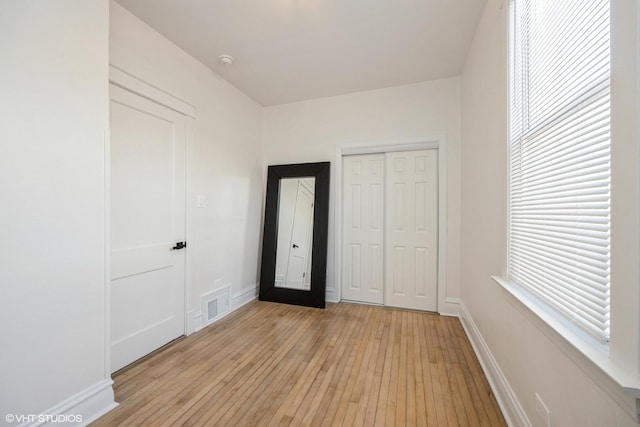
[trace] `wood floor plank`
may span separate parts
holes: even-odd
[[[314,393],[310,395],[308,407],[303,404],[298,408],[298,417],[303,416],[300,425],[307,426],[313,425],[314,419],[322,419],[319,415],[322,402],[326,395],[326,391],[329,386],[331,379],[335,373],[339,364],[339,357],[345,350],[350,343],[351,338],[355,329],[356,322],[351,322],[347,333],[339,335],[340,339],[336,341],[336,345],[328,349],[330,352],[322,364],[319,376],[317,378],[317,389]]]
[[[414,313],[410,313],[409,326],[410,347],[408,353],[408,365],[409,377],[411,381],[411,400],[412,404],[407,411],[407,420],[409,424],[415,426],[422,426],[426,425],[426,412],[422,373],[418,362],[420,361],[419,347],[417,326],[418,316]]]
[[[120,406],[93,423],[94,426],[266,426],[394,426],[506,426],[505,422],[478,361],[458,319],[420,312],[352,304],[328,304],[326,310],[254,301],[212,325],[188,337],[176,341],[113,375],[116,398]]]
[[[407,320],[408,312],[404,311],[400,313],[402,320],[400,326],[401,330],[400,337],[400,343],[398,357],[398,381],[396,395],[396,408],[395,418],[392,422],[396,425],[403,426],[409,425],[407,423],[407,408],[408,404],[407,399],[408,380],[407,369],[408,336],[407,325]]]
[[[371,351],[371,360],[366,371],[366,384],[364,384],[364,394],[355,419],[354,424],[358,426],[370,426],[374,425],[378,399],[381,386],[384,357],[388,341],[390,319],[386,310],[377,310],[380,316],[376,328],[376,333],[374,339],[374,345]]]
[[[433,378],[435,374],[432,370],[433,364],[430,359],[430,354],[427,343],[427,322],[419,320],[417,334],[420,358],[416,362],[422,372],[424,395],[427,416],[426,421],[426,426],[434,426],[439,424],[436,404],[436,397],[434,389]],[[440,422],[444,421],[444,414],[441,414]]]
[[[382,374],[381,385],[375,418],[375,427],[383,427],[386,422],[387,403],[391,385],[391,381],[393,362],[393,344],[395,340],[396,331],[395,324],[397,322],[395,310],[390,315],[390,327],[389,325],[390,334],[385,355]]]
[[[418,324],[418,335],[421,358],[421,368],[423,372],[423,383],[425,397],[425,401],[427,416],[427,426],[438,425],[442,418],[439,419],[436,403],[437,396],[434,387],[433,379],[435,375],[435,364],[428,360],[431,356],[429,349],[427,330],[428,327],[427,322],[421,321]]]
[[[437,336],[437,325],[434,317],[429,317],[425,323],[424,349],[428,355],[429,365],[429,378],[432,390],[433,401],[438,422],[434,425],[442,426],[455,425],[449,422],[447,415],[446,401],[452,397],[448,390],[442,386],[443,382],[441,378],[445,363]]]
[[[322,425],[342,425],[350,401],[349,394],[353,387],[355,378],[361,366],[357,361],[361,358],[363,353],[362,344],[364,337],[371,330],[364,325],[368,325],[372,312],[371,307],[365,306],[361,321],[363,327],[359,328],[359,334],[356,340],[352,341],[352,345],[349,350],[350,354],[346,367],[345,372],[339,380],[331,404],[328,409]]]
[[[335,361],[338,365],[335,370],[318,409],[318,416],[312,421],[311,425],[315,427],[325,425],[331,425],[335,416],[335,409],[342,394],[339,390],[340,382],[348,373],[348,364],[353,352],[353,343],[357,341],[360,334],[364,327],[364,322],[361,321],[359,316],[354,319],[342,318],[355,326],[351,339],[347,344],[339,360]],[[366,310],[366,306],[355,307],[348,307],[345,305],[338,305],[340,313],[344,316],[346,312],[353,308],[353,313],[358,313],[357,308],[362,314]],[[342,387],[341,391],[345,388]]]
[[[372,368],[375,364],[374,358],[378,353],[377,349],[380,324],[383,312],[382,310],[377,310],[371,306],[371,310],[375,314],[371,320],[371,332],[368,336],[366,346],[361,365],[356,382],[352,390],[349,400],[352,404],[349,407],[346,416],[342,425],[347,426],[364,426],[364,420],[367,410],[366,405],[368,401],[368,390],[372,387],[371,383],[374,377],[374,371]]]
[[[364,391],[367,375],[370,369],[371,363],[371,356],[374,352],[373,347],[375,344],[375,339],[380,311],[370,307],[369,310],[373,315],[369,321],[370,328],[360,347],[360,351],[356,360],[357,372],[354,372],[354,381],[351,381],[351,387],[347,387],[345,394],[348,399],[349,404],[342,422],[342,426],[358,426],[362,425],[363,419],[357,424],[355,424],[355,419],[360,408],[364,408],[364,402],[360,402],[364,399]]]
[[[158,398],[157,392],[168,388],[172,391],[166,394],[166,400],[189,403],[198,401],[191,395],[202,391],[202,386],[209,387],[213,385],[211,381],[206,381],[206,376],[200,375],[214,366],[221,367],[220,363],[224,361],[231,363],[238,358],[237,354],[243,351],[242,347],[230,347],[226,345],[226,337],[220,340],[220,345],[215,345],[218,330],[205,336],[199,333],[193,335],[185,345],[175,345],[171,347],[185,347],[183,360],[176,360],[169,348],[162,349],[159,353],[155,354],[147,361],[146,359],[122,371],[114,377],[119,379],[122,374],[130,376],[132,371],[136,375],[141,376],[148,381],[162,378],[162,381],[151,381],[148,386],[137,391],[129,398],[122,400],[121,406],[125,405],[144,409],[137,412],[136,416],[130,417],[128,421],[132,423],[142,424],[149,423],[148,417],[156,414],[154,406],[147,402],[154,398],[156,406],[165,404],[162,398]],[[236,324],[227,322],[221,330],[237,331],[226,326]],[[256,332],[268,333],[271,329],[266,325],[264,330]],[[141,373],[135,373],[139,366],[145,367]],[[169,410],[170,405],[160,410],[160,414]],[[120,387],[116,387],[116,398]],[[233,320],[233,313],[228,320]],[[160,358],[163,363],[156,363]]]
[[[395,327],[394,339],[391,348],[392,354],[391,358],[389,392],[386,401],[386,418],[383,425],[390,426],[395,425],[396,409],[398,402],[398,391],[400,376],[400,358],[402,334],[402,311],[394,312],[396,319],[393,323]]]
[[[303,411],[310,403],[314,394],[313,386],[318,376],[322,374],[322,366],[332,350],[335,346],[339,334],[337,329],[340,325],[334,323],[326,328],[322,328],[322,336],[310,335],[313,345],[299,353],[304,360],[305,369],[300,375],[290,393],[290,398],[286,399],[285,404],[281,406],[280,414],[284,417],[289,417],[296,426],[300,421],[296,422],[296,413],[299,421],[303,413],[298,414],[298,412]],[[326,339],[329,345],[323,345]]]
[[[238,360],[238,367],[226,376],[218,388],[210,391],[205,398],[207,405],[203,405],[196,413],[189,417],[189,420],[200,425],[209,424],[214,426],[219,417],[234,398],[238,387],[248,381],[255,372],[263,368],[263,364],[267,363],[266,370],[273,364],[281,363],[286,364],[286,358],[292,347],[299,343],[299,339],[293,332],[299,332],[304,338],[308,329],[312,324],[314,319],[312,312],[307,318],[296,316],[294,321],[287,325],[279,325],[281,329],[276,340],[269,346],[270,339],[263,343],[261,339],[259,345],[255,345]],[[219,396],[226,396],[222,401]]]
[[[222,356],[227,352],[222,351],[222,355],[215,351],[211,351],[211,357],[186,367],[176,381],[168,381],[167,385],[173,390],[181,390],[179,402],[185,402],[180,409],[163,421],[164,425],[170,425],[191,408],[198,408],[191,412],[190,419],[197,423],[207,405],[199,405],[200,402],[226,390],[233,385],[233,378],[244,375],[252,365],[252,359],[254,355],[264,357],[269,353],[259,351],[257,346],[247,346],[246,344],[255,340],[264,339],[265,335],[272,338],[276,330],[265,326],[264,329],[252,330],[243,345],[232,348],[232,352],[226,357]],[[158,407],[150,407],[147,413],[140,411],[144,424],[152,425],[159,424],[164,414],[172,410],[172,406],[168,404],[175,392],[166,394],[165,398],[157,399]],[[206,373],[211,369],[216,369],[219,374],[216,378],[205,382],[198,367],[206,368]],[[209,340],[209,345],[214,348],[219,347],[215,343],[215,337]],[[224,340],[220,340],[222,345],[227,342]],[[142,420],[138,418],[136,422]]]

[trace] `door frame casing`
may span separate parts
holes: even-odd
[[[185,154],[185,238],[187,242],[194,242],[193,227],[193,219],[194,213],[191,207],[195,205],[194,196],[191,191],[193,187],[193,173],[196,108],[188,103],[110,64],[109,69],[109,85],[114,85],[184,115],[186,120]],[[105,378],[111,378],[111,209],[111,149],[110,132],[106,131],[104,141],[105,158],[104,171],[105,211],[105,273],[104,296],[105,304],[104,308],[105,320],[104,327],[105,355],[104,372]],[[192,297],[195,291],[193,274],[194,258],[193,250],[187,250],[185,256],[184,281],[184,335],[194,332],[193,309],[190,309]],[[111,102],[111,94],[108,101]]]
[[[447,249],[447,192],[446,167],[447,163],[446,144],[446,139],[444,135],[437,136],[427,137],[412,141],[404,141],[339,145],[336,150],[334,199],[335,205],[335,237],[334,241],[335,251],[334,268],[335,298],[331,301],[338,302],[342,299],[342,266],[343,262],[342,245],[343,205],[342,201],[343,193],[342,188],[343,184],[342,169],[344,156],[364,154],[377,154],[382,153],[434,149],[438,150],[438,252],[437,293],[437,312],[443,315],[458,316],[458,298],[447,297],[446,275],[447,265],[446,253]]]

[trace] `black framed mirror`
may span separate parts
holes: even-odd
[[[278,302],[321,308],[325,306],[328,222],[330,175],[330,162],[325,162],[313,163],[278,165],[269,166],[268,171],[259,300]]]

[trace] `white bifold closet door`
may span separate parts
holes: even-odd
[[[438,209],[437,178],[438,174],[437,149],[348,156],[343,157],[343,266],[342,271],[343,299],[347,300],[429,311],[437,311]]]

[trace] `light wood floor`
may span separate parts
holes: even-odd
[[[331,304],[324,310],[281,304],[253,301],[215,324],[176,342],[114,375],[116,399],[121,405],[92,425],[99,426],[171,425],[190,426],[302,426],[502,426],[506,424],[458,319],[424,313],[350,304]]]

